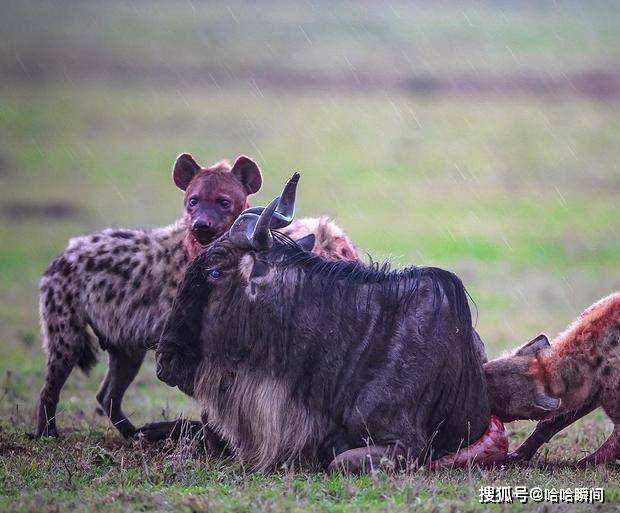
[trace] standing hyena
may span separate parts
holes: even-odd
[[[550,343],[545,335],[540,335],[511,354],[488,362],[484,367],[492,412],[505,421],[524,419],[541,419],[533,433],[509,458],[514,461],[528,460],[534,455],[541,445],[547,442],[558,432],[598,407],[602,407],[614,424],[612,433],[599,449],[579,462],[580,466],[606,463],[620,458],[620,293],[615,293],[601,300],[590,307],[570,326]]]
[[[135,433],[135,428],[122,412],[121,404],[124,393],[137,374],[147,350],[155,346],[176,292],[177,286],[190,259],[227,230],[244,208],[248,207],[248,195],[258,192],[262,183],[260,168],[250,159],[241,155],[232,166],[225,160],[207,168],[200,167],[189,154],[182,154],[176,160],[173,170],[174,183],[184,192],[184,217],[171,226],[150,230],[109,229],[71,240],[67,248],[51,264],[44,274],[40,284],[40,317],[43,346],[47,356],[46,379],[40,394],[37,434],[57,436],[55,417],[60,392],[75,364],[87,372],[96,362],[96,345],[89,333],[89,327],[109,354],[109,368],[97,394],[98,403],[123,436],[128,437]]]

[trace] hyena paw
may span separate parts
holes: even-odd
[[[529,462],[531,458],[516,451],[507,454],[504,464],[508,466],[526,466]]]

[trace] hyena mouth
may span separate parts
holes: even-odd
[[[206,246],[210,244],[220,236],[217,233],[209,231],[199,230],[193,230],[192,233],[196,241],[202,246]]]

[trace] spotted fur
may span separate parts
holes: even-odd
[[[170,226],[149,230],[109,229],[72,239],[65,250],[51,263],[41,279],[39,310],[43,346],[47,359],[45,383],[40,393],[37,431],[39,435],[57,436],[56,409],[62,387],[76,364],[86,373],[96,362],[97,344],[107,351],[109,362],[108,370],[97,394],[97,400],[102,411],[125,437],[133,436],[137,431],[121,410],[122,397],[139,370],[147,350],[154,349],[181,279],[190,260],[227,229],[242,210],[248,206],[247,196],[260,188],[260,170],[249,158],[241,156],[232,166],[228,161],[222,161],[208,168],[199,167],[189,154],[181,154],[176,161],[173,173],[175,184],[185,192],[185,212],[183,218]],[[310,234],[320,225],[320,239],[334,259],[340,258],[339,245],[330,243],[325,234],[344,234],[333,221],[322,218],[321,223],[314,219],[307,219],[308,228],[300,225],[300,237]],[[223,193],[233,205],[225,215],[213,207]],[[174,425],[166,425],[153,439],[159,438],[162,432],[167,436]],[[201,203],[194,207],[188,205],[192,197],[202,198]],[[210,224],[209,230],[201,225]]]
[[[57,436],[55,417],[61,389],[75,365],[87,372],[96,362],[97,345],[94,334],[109,356],[109,369],[97,395],[98,402],[104,412],[124,436],[132,436],[136,430],[120,409],[124,392],[136,376],[147,350],[155,347],[181,278],[190,259],[229,228],[241,211],[248,206],[247,196],[260,188],[261,176],[258,166],[246,157],[239,157],[233,166],[225,160],[207,168],[200,167],[188,153],[178,157],[173,170],[174,183],[185,191],[185,213],[182,219],[167,227],[148,230],[111,229],[72,239],[65,250],[52,262],[41,279],[39,310],[43,347],[47,358],[46,379],[40,394],[37,433]],[[223,198],[230,202],[226,209],[217,207]],[[197,198],[196,205],[189,206],[190,198]]]
[[[596,303],[583,312],[579,318],[551,342],[543,334],[509,355],[487,363],[485,369],[492,410],[504,420],[531,419],[543,419],[529,439],[511,455],[513,459],[530,459],[542,444],[548,442],[553,435],[582,416],[601,406],[614,424],[613,432],[596,452],[582,460],[580,464],[598,464],[620,459],[620,293],[614,293]]]
[[[322,216],[318,218],[305,218],[293,221],[289,226],[282,229],[280,231],[291,238],[297,240],[310,234],[315,234],[315,242],[312,251],[317,255],[330,260],[359,260],[359,254],[356,247],[348,236],[327,216]]]

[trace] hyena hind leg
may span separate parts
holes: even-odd
[[[74,367],[77,363],[86,373],[96,360],[88,334],[73,321],[59,321],[58,326],[53,326],[53,333],[47,332],[47,360],[45,381],[39,397],[38,407],[37,436],[48,436],[57,437],[58,433],[56,425],[56,412],[61,390]],[[47,324],[44,329],[49,330]]]
[[[613,462],[614,461],[620,459],[620,424],[615,424],[612,433],[596,451],[588,456],[580,460],[577,464],[578,467],[583,468],[592,465],[600,465]]]
[[[134,436],[136,429],[122,411],[121,405],[124,394],[136,376],[142,364],[146,351],[140,350],[129,353],[114,347],[108,347],[109,361],[108,370],[97,394],[97,400],[101,408],[121,434],[126,438]]]
[[[616,460],[620,460],[620,402],[618,399],[618,394],[611,391],[608,393],[603,393],[601,401],[603,409],[614,424],[614,428],[611,434],[595,452],[579,461],[578,466],[583,467],[591,465],[597,465],[610,463]]]

